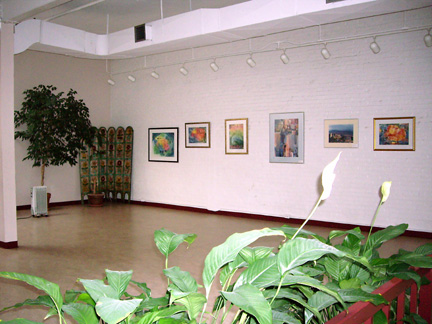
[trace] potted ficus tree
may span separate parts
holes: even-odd
[[[57,88],[52,85],[39,85],[35,87],[24,91],[25,96],[21,109],[15,112],[15,127],[19,129],[15,131],[15,139],[20,139],[29,143],[27,150],[27,154],[23,160],[33,160],[33,167],[41,167],[41,186],[45,186],[45,168],[51,165],[59,166],[68,163],[72,166],[76,164],[79,150],[83,148],[85,144],[91,145],[96,132],[96,128],[92,126],[89,116],[89,110],[83,100],[76,97],[77,92],[72,89],[66,94],[63,92],[56,93]]]

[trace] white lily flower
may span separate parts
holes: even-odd
[[[321,196],[321,200],[325,200],[326,199],[330,196],[332,188],[333,183],[336,175],[334,174],[334,170],[342,152],[339,152],[338,156],[323,169],[322,176],[322,180],[323,192]]]
[[[392,182],[393,181],[386,181],[382,184],[381,188],[382,198],[382,202],[385,202],[388,198],[390,194],[390,190]]]

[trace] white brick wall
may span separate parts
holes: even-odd
[[[381,52],[375,56],[369,49],[370,38],[327,44],[332,56],[328,61],[320,56],[320,45],[288,49],[289,65],[281,64],[278,51],[254,54],[257,65],[253,70],[245,62],[247,54],[216,59],[220,69],[216,74],[208,67],[211,60],[190,62],[185,65],[189,72],[186,78],[177,71],[183,62],[191,58],[191,50],[147,57],[147,67],[174,64],[156,69],[160,76],[158,80],[151,78],[149,69],[134,72],[137,81],[131,84],[126,78],[127,74],[115,74],[116,84],[111,91],[113,125],[132,125],[135,130],[133,189],[133,199],[153,202],[286,217],[305,218],[313,206],[320,193],[320,175],[323,167],[335,157],[339,151],[343,152],[336,170],[337,175],[331,196],[318,210],[314,219],[319,220],[364,225],[370,224],[380,198],[379,189],[382,182],[388,180],[394,181],[390,197],[382,208],[376,224],[380,226],[409,222],[411,230],[432,232],[432,153],[431,145],[432,133],[432,49],[424,47],[423,38],[426,30],[378,37]],[[305,164],[285,164],[269,163],[269,114],[280,112],[305,112]],[[428,8],[411,12],[406,15],[396,14],[322,26],[322,39],[367,33],[378,33],[393,28],[419,26],[432,23],[432,10]],[[416,152],[373,152],[373,117],[416,116]],[[149,127],[180,127],[179,163],[162,163],[148,162],[147,132]],[[323,148],[324,119],[336,119],[359,118],[359,148],[341,149]],[[249,118],[249,155],[225,155],[224,140],[224,119]],[[211,149],[186,149],[184,143],[184,124],[188,122],[211,122]],[[272,42],[284,40],[297,43],[319,39],[319,28],[310,28],[252,40],[252,49],[258,50]],[[196,59],[248,51],[249,40],[231,44],[195,49],[193,54]],[[144,66],[143,59],[112,62],[113,73],[127,72]]]

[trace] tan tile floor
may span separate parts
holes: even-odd
[[[215,215],[125,204],[108,204],[101,208],[94,208],[78,205],[51,208],[49,217],[35,218],[24,218],[30,214],[28,210],[19,212],[18,217],[23,218],[18,221],[18,249],[0,249],[0,271],[13,271],[26,273],[42,277],[60,285],[62,292],[68,289],[81,289],[81,285],[75,282],[77,278],[90,279],[103,279],[105,269],[118,270],[134,270],[133,279],[140,282],[146,282],[152,290],[152,296],[157,297],[162,296],[166,289],[166,279],[162,273],[164,258],[157,249],[153,240],[154,230],[165,228],[177,233],[196,233],[198,237],[188,250],[184,243],[169,257],[169,266],[178,266],[183,270],[188,271],[202,284],[201,276],[205,257],[213,247],[224,242],[229,234],[267,227],[280,226],[284,223]],[[34,298],[42,293],[23,283],[0,278],[0,309],[22,301],[27,298]],[[432,240],[403,237],[390,244],[385,244],[380,251],[382,255],[387,256],[401,248],[412,250],[417,246]],[[42,322],[46,313],[44,309],[27,308],[1,313],[0,319],[5,320],[22,317]],[[274,237],[260,239],[256,244],[277,246],[281,239]],[[314,227],[305,227],[325,237],[331,229]],[[47,323],[56,323],[57,319],[51,318]]]

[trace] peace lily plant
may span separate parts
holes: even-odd
[[[432,258],[426,256],[432,253],[432,244],[423,245],[412,252],[402,251],[386,259],[380,257],[377,249],[385,242],[399,236],[407,229],[408,225],[390,226],[374,233],[370,232],[364,245],[365,238],[358,227],[347,231],[334,230],[325,238],[303,229],[321,202],[329,197],[335,177],[334,170],[341,154],[324,169],[322,175],[323,192],[303,225],[298,229],[287,226],[268,228],[233,234],[222,244],[213,248],[206,257],[202,277],[202,286],[188,273],[177,267],[169,267],[169,257],[181,243],[193,244],[196,234],[177,234],[165,229],[155,231],[154,238],[157,247],[165,258],[165,267],[163,271],[168,283],[166,295],[158,298],[151,296],[151,291],[146,284],[132,280],[132,271],[116,271],[106,270],[105,280],[79,280],[83,287],[82,291],[69,290],[62,296],[59,285],[35,276],[13,272],[0,272],[0,277],[23,281],[43,291],[46,294],[2,310],[29,305],[41,305],[49,308],[46,318],[57,316],[60,324],[66,324],[66,313],[79,324],[151,324],[222,323],[231,315],[233,323],[276,324],[323,323],[359,300],[377,304],[386,303],[384,297],[371,293],[380,285],[391,278],[414,279],[420,286],[422,279],[410,266],[432,268]],[[250,247],[257,239],[268,236],[278,236],[282,239],[277,247]],[[374,217],[373,224],[380,208],[389,196],[391,182],[384,182],[381,188],[382,198]],[[220,285],[220,292],[210,310],[208,301],[213,285],[217,279]],[[23,319],[15,319],[1,324],[30,324],[35,322]],[[135,297],[126,290],[131,283],[142,292]],[[333,239],[343,238],[342,243],[333,245]]]

